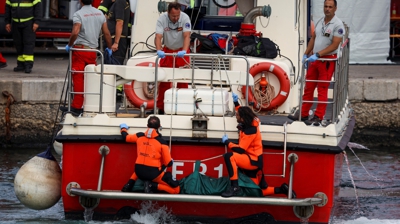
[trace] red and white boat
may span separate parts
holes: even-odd
[[[160,68],[155,53],[140,53],[138,49],[133,49],[134,54],[125,65],[88,65],[85,69],[85,93],[84,113],[79,118],[67,113],[62,121],[62,131],[56,136],[56,141],[62,144],[62,198],[66,219],[82,219],[85,208],[94,209],[93,219],[113,219],[135,212],[145,200],[156,201],[159,206],[166,206],[179,220],[192,220],[216,223],[232,223],[236,220],[249,220],[262,223],[272,220],[288,223],[297,223],[301,220],[306,220],[310,223],[328,223],[338,191],[344,149],[350,139],[355,121],[348,99],[348,71],[349,41],[344,38],[336,64],[336,70],[329,92],[327,112],[321,126],[308,126],[302,121],[291,121],[287,117],[301,106],[301,98],[304,82],[304,70],[301,64],[301,58],[306,46],[308,12],[307,1],[280,0],[271,2],[269,6],[262,6],[262,1],[236,1],[238,7],[246,9],[241,31],[260,32],[278,44],[282,55],[272,59],[224,54],[190,54],[192,63],[189,68]],[[228,176],[222,155],[228,151],[221,142],[221,137],[226,133],[231,141],[238,138],[233,104],[231,95],[233,91],[240,96],[241,105],[252,105],[260,118],[264,153],[264,175],[269,186],[279,186],[285,182],[296,192],[297,197],[278,195],[263,197],[238,197],[224,198],[218,195],[207,195],[126,193],[120,191],[133,172],[136,155],[136,145],[123,142],[118,125],[125,123],[130,127],[129,134],[146,130],[147,119],[145,103],[154,99],[144,99],[142,89],[143,83],[150,82],[156,83],[162,81],[189,83],[189,89],[172,88],[165,93],[165,115],[157,115],[161,121],[163,137],[169,142],[174,164],[169,170],[179,180],[193,173],[195,161],[200,160],[203,174],[213,177]],[[132,46],[145,41],[153,32],[159,14],[156,12],[158,0],[137,1],[132,34]],[[134,100],[144,107],[134,109],[116,105],[116,86],[127,83],[136,83],[131,87],[137,96]],[[232,35],[234,31],[209,31],[199,30],[200,34],[220,32]],[[264,18],[268,7],[274,12],[268,19]],[[259,96],[271,92],[270,102]],[[148,66],[142,66],[146,61]],[[199,108],[195,107],[196,100]]]

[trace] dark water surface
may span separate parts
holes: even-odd
[[[366,223],[370,224],[375,223],[382,223],[387,224],[396,223],[400,223],[400,148],[381,148],[368,150],[362,149],[354,149],[355,155],[350,149],[346,149],[346,153],[350,167],[351,175],[349,173],[346,161],[344,159],[340,193],[331,219],[331,223],[343,223],[350,224]],[[21,204],[16,197],[14,191],[14,178],[20,167],[31,158],[45,150],[45,148],[14,149],[10,148],[0,148],[0,223],[28,223],[32,224],[53,223],[85,223],[85,221],[76,221],[64,220],[64,216],[62,206],[62,199],[50,209],[39,211],[30,209]],[[92,221],[89,223],[159,223],[160,217],[170,215],[164,210],[150,210],[153,208],[148,208],[145,215],[134,214],[131,220],[108,222],[102,222]],[[357,187],[355,191],[351,177],[352,176]],[[55,153],[53,153],[59,162],[61,157]]]

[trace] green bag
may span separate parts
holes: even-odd
[[[220,195],[227,190],[230,186],[230,181],[228,177],[215,178],[204,175],[199,172],[200,165],[200,161],[196,161],[195,166],[194,172],[180,181],[180,193],[183,194],[206,195]],[[238,171],[238,179],[239,185],[242,189],[243,194],[240,196],[258,197],[262,197],[262,192],[259,186],[254,183],[249,177],[242,173]]]

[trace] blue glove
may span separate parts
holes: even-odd
[[[65,50],[69,53],[71,47],[67,44],[65,47]]]
[[[128,130],[130,128],[126,125],[128,124],[123,123],[121,124],[120,125],[120,129],[126,128],[124,129]]]
[[[163,58],[165,57],[165,52],[161,50],[157,50],[157,53],[158,57]]]
[[[232,93],[233,102],[238,102],[238,95],[233,92]]]
[[[112,54],[112,50],[108,48],[105,49],[111,57]]]
[[[225,133],[225,135],[223,135],[222,139],[222,143],[225,144],[226,142],[227,140],[228,142],[228,137]]]
[[[186,53],[187,52],[183,50],[181,51],[180,51],[177,53],[177,57],[182,58]]]
[[[308,62],[313,62],[317,60],[318,58],[319,57],[315,54],[314,54],[308,58]]]
[[[302,59],[302,63],[303,65],[306,61],[308,57],[306,54],[304,54]]]

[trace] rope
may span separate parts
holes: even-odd
[[[254,96],[255,99],[257,103],[259,103],[260,106],[258,110],[254,112],[260,112],[262,108],[267,108],[269,107],[271,102],[275,96],[275,90],[273,86],[268,82],[267,86],[266,87],[265,93],[261,91],[258,87],[259,87],[259,83],[261,79],[260,77],[259,79],[255,81]]]
[[[199,11],[197,13],[195,20],[193,24],[195,24],[192,26],[195,26],[197,22],[199,14],[200,14],[201,8],[203,5],[204,0],[202,0],[200,4]],[[192,18],[194,10],[193,9],[191,15],[190,20],[192,20]]]
[[[199,161],[202,162],[203,162],[211,160],[216,159],[223,156],[224,155],[219,155],[217,156],[216,156],[208,158],[201,160]],[[199,160],[175,160],[173,161],[186,162],[195,162]]]

